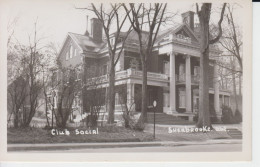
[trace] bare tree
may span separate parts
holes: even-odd
[[[144,128],[144,122],[146,121],[147,117],[147,63],[149,58],[152,54],[154,44],[162,22],[164,22],[164,16],[167,5],[162,3],[148,4],[147,5],[143,3],[137,4],[130,3],[129,6],[128,6],[124,4],[125,11],[127,12],[127,15],[131,24],[138,35],[139,45],[139,49],[142,66],[142,73],[143,71],[142,77],[143,81],[142,86],[142,102],[141,115],[138,122],[141,130],[142,129]],[[148,32],[144,34],[145,26],[148,26]]]
[[[39,106],[38,102],[39,98],[39,94],[41,93],[41,83],[39,78],[40,76],[41,68],[44,54],[42,52],[42,47],[40,42],[43,38],[38,38],[37,33],[37,19],[34,25],[34,31],[32,35],[28,35],[29,44],[25,45],[26,44],[21,44],[18,40],[13,44],[10,37],[8,44],[10,46],[14,46],[8,48],[8,69],[10,69],[8,75],[8,79],[10,83],[18,78],[23,79],[26,84],[25,86],[27,97],[24,99],[23,108],[19,108],[22,113],[22,118],[20,124],[24,127],[28,127],[36,111]]]
[[[218,33],[216,37],[212,39],[210,39],[209,24],[211,12],[212,4],[210,3],[203,3],[200,9],[198,3],[196,3],[196,7],[198,16],[199,18],[200,32],[200,50],[201,54],[200,59],[200,73],[199,94],[199,112],[197,125],[198,127],[202,127],[206,126],[211,128],[210,116],[209,109],[209,76],[208,72],[209,66],[209,45],[215,43],[219,40],[222,35],[222,29],[221,25],[223,20],[226,4],[225,2],[224,5],[223,5],[220,18],[218,22]]]
[[[118,62],[122,52],[124,48],[125,42],[131,30],[131,25],[128,29],[125,35],[122,35],[122,29],[124,26],[127,19],[127,14],[126,14],[121,11],[122,5],[123,4],[116,3],[112,4],[112,3],[108,5],[110,7],[105,7],[105,6],[102,2],[100,5],[96,5],[92,3],[90,8],[82,8],[92,11],[96,16],[101,23],[104,31],[108,48],[109,60],[109,69],[108,73],[109,79],[108,95],[107,99],[108,105],[108,123],[113,125],[114,121],[115,97],[115,68]],[[111,32],[112,27],[114,27],[115,31]]]
[[[101,110],[105,103],[105,89],[103,89],[100,87],[99,86],[102,81],[97,77],[98,78],[94,78],[88,79],[87,88],[88,86],[87,91],[85,95],[86,96],[85,99],[87,100],[89,112],[90,113],[87,118],[87,126],[93,127],[97,127],[98,125],[98,118],[99,120]]]
[[[18,77],[20,78],[16,78],[9,86],[8,84],[8,92],[7,96],[8,102],[8,124],[10,123],[12,116],[14,117],[13,121],[13,125],[16,129],[17,128],[21,125],[21,119],[20,117],[22,113],[22,108],[23,110],[25,102],[27,95],[28,97],[27,91],[28,93],[28,86],[27,88],[28,83],[26,81],[23,77]]]
[[[56,97],[56,101],[53,100],[53,109],[55,108],[54,113],[53,111],[56,121],[56,126],[58,127],[65,128],[70,115],[72,112],[72,106],[76,96],[81,91],[82,87],[81,81],[77,79],[77,70],[78,66],[72,67],[61,67],[59,64],[57,71],[56,70],[58,76],[54,78],[57,81],[52,81],[55,86],[57,87],[55,92],[54,92]]]
[[[50,111],[50,107],[52,111],[51,114],[52,114],[51,119],[51,126],[53,129],[54,121],[53,123],[54,103],[53,96],[51,100],[51,98],[49,97],[54,95],[54,94],[50,92],[53,91],[61,84],[61,80],[56,80],[58,81],[54,82],[55,78],[54,73],[55,66],[58,55],[58,51],[57,47],[54,43],[50,43],[46,46],[47,48],[45,52],[45,60],[43,64],[42,65],[42,85],[44,98],[45,104],[45,114],[46,118],[47,126],[50,127],[50,125],[48,113]]]
[[[117,92],[119,96],[119,102],[121,106],[123,113],[123,115],[122,116],[124,120],[124,124],[125,128],[135,129],[136,127],[136,122],[134,118],[135,111],[134,110],[136,104],[135,101],[140,101],[141,99],[141,92],[139,92],[134,96],[130,96],[128,95],[132,93],[130,92],[127,91],[127,86],[126,84],[118,87]]]
[[[242,34],[240,28],[235,22],[234,18],[233,17],[233,13],[235,9],[235,5],[228,4],[227,7],[227,11],[226,18],[227,22],[225,27],[225,31],[220,41],[219,42],[222,47],[228,52],[226,53],[230,56],[230,60],[231,68],[228,70],[231,72],[232,78],[232,82],[234,98],[235,98],[236,110],[238,110],[238,104],[241,98],[242,82],[243,67],[242,58],[242,54],[241,54],[243,42],[242,41]],[[239,86],[239,90],[237,92],[237,85]]]

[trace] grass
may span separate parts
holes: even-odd
[[[26,144],[27,143],[33,144],[40,143],[74,143],[97,142],[135,142],[150,141],[154,140],[152,134],[143,132],[129,130],[122,127],[99,127],[98,130],[99,134],[86,134],[82,135],[80,134],[76,135],[75,131],[76,129],[83,130],[89,130],[86,128],[70,128],[66,129],[70,132],[70,135],[52,135],[51,130],[47,130],[40,128],[21,128],[17,129],[13,128],[8,128],[7,139],[7,143],[9,144],[22,143]]]

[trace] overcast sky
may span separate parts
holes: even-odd
[[[9,0],[8,5],[8,21],[10,22],[16,18],[17,18],[17,22],[15,26],[15,32],[14,36],[20,41],[24,43],[28,42],[28,34],[33,32],[34,23],[37,18],[38,20],[38,26],[39,36],[45,37],[44,42],[52,42],[61,45],[65,39],[67,33],[72,32],[82,34],[86,31],[86,17],[88,14],[89,19],[95,16],[92,13],[86,10],[79,10],[74,7],[85,7],[90,4],[83,0],[56,0],[52,1],[48,0]],[[180,3],[176,4],[176,2],[173,4],[168,4],[168,11],[179,12],[175,18],[176,22],[181,22],[181,13],[185,12],[189,10],[195,11],[195,6],[191,3]]]

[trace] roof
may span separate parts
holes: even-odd
[[[79,47],[84,51],[82,52],[92,51],[96,51],[100,49],[103,45],[105,43],[101,43],[94,41],[92,37],[84,35],[74,33],[70,32],[68,34],[77,45],[78,43]]]
[[[106,50],[107,49],[106,44],[108,42],[104,41],[102,43],[94,41],[92,37],[87,34],[83,35],[70,32],[68,34],[75,43],[81,48],[83,52],[102,52]],[[186,24],[176,24],[172,27],[162,31],[159,31],[157,37],[156,42],[157,42],[161,41],[164,37],[171,33],[177,33],[182,29],[183,29],[189,33],[191,37],[192,37],[197,41],[198,41],[197,30],[193,32]],[[133,30],[129,33],[129,34],[127,38],[126,43],[130,44],[134,44],[139,45],[139,41],[137,32]],[[142,32],[143,38],[142,37],[144,43],[147,40],[149,33],[150,32],[144,31]],[[120,32],[120,36],[124,36],[128,34],[125,32]]]
[[[173,27],[160,32],[158,32],[158,35],[156,41],[158,42],[162,40],[160,39],[162,39],[169,34],[173,34],[177,33],[182,29],[187,29],[187,31],[190,35],[192,37],[197,41],[198,41],[198,39],[196,35],[194,33],[190,28],[190,27],[185,24],[177,24]]]

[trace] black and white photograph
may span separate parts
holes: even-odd
[[[6,160],[22,160],[24,155],[47,157],[54,159],[65,158],[64,153],[70,153],[75,160],[85,160],[77,157],[77,153],[82,156],[88,155],[98,161],[109,161],[116,158],[111,156],[115,154],[132,161],[154,160],[155,156],[163,160],[201,161],[220,160],[251,160],[251,72],[252,36],[251,1],[211,1],[207,2],[195,1],[137,2],[124,1],[120,2],[80,0],[49,1],[37,0],[12,0],[1,2],[1,7],[5,9],[0,16],[7,25],[0,31],[5,40],[1,40],[1,46],[5,45],[6,52],[0,51],[6,60],[2,62],[6,81],[0,85],[4,90],[1,111],[1,144]],[[30,156],[24,156],[26,160],[30,161]]]

